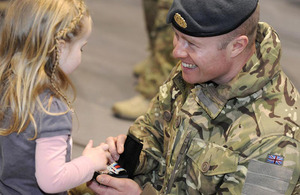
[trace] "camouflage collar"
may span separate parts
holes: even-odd
[[[266,23],[260,22],[258,25],[258,30],[256,40],[256,51],[243,68],[242,70],[236,77],[226,84],[217,86],[216,89],[218,94],[226,99],[230,99],[236,97],[244,97],[254,93],[259,90],[264,86],[282,70],[279,63],[281,55],[281,44],[279,38],[277,34],[271,26]]]

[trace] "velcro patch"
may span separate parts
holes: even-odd
[[[256,160],[250,160],[248,167],[248,171],[246,177],[245,183],[242,192],[243,195],[253,194],[276,195],[286,194],[285,193],[288,188],[290,180],[292,177],[293,172],[291,169],[273,164],[263,162]]]

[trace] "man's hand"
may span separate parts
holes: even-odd
[[[117,161],[122,153],[124,152],[124,144],[127,137],[126,135],[122,134],[121,134],[116,137],[109,137],[106,139],[106,143],[107,143],[109,147],[108,149],[114,161]]]
[[[100,195],[140,195],[142,191],[138,184],[134,181],[130,179],[118,178],[112,177],[108,175],[102,174],[104,175],[98,175],[97,180],[101,185],[93,181],[87,185],[97,194]]]

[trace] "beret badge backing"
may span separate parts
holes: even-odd
[[[183,28],[187,28],[187,24],[184,18],[178,13],[177,12],[174,16],[174,19],[179,26]]]

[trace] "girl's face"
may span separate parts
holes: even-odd
[[[91,17],[84,17],[83,20],[83,31],[79,38],[75,39],[69,43],[64,41],[59,45],[60,53],[59,64],[61,69],[63,70],[65,74],[69,74],[71,73],[80,65],[81,61],[82,50],[83,48],[87,43],[87,41],[91,33],[92,27]]]

